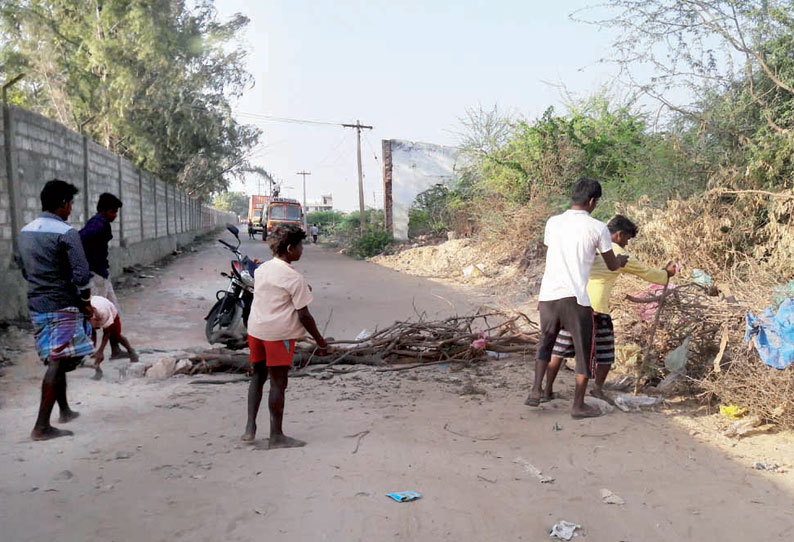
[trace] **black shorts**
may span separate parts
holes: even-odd
[[[577,374],[585,375],[592,379],[595,375],[594,347],[595,341],[595,333],[594,314],[592,308],[579,305],[575,296],[551,301],[539,301],[538,308],[541,322],[540,337],[537,353],[537,359],[541,361],[550,362],[560,329],[565,329],[570,333],[574,348],[575,368]]]
[[[598,313],[594,313],[595,325],[595,351],[594,355],[596,365],[613,365],[615,358],[615,351],[614,328],[611,316],[607,314]],[[553,349],[553,355],[565,358],[575,358],[575,350],[571,334],[563,328],[559,333]]]

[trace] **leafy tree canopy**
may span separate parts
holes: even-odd
[[[226,22],[219,21],[212,0],[197,0],[188,4],[182,0],[6,0],[0,4],[0,64],[10,76],[24,72],[25,78],[12,89],[11,101],[57,120],[77,131],[84,124],[84,131],[111,150],[130,158],[134,163],[187,190],[191,195],[204,196],[226,189],[231,177],[239,174],[246,165],[246,152],[258,141],[258,129],[239,124],[232,118],[230,101],[240,96],[253,81],[243,68],[244,51],[233,43],[234,37],[248,24],[248,18],[238,13]]]
[[[249,199],[248,195],[242,192],[224,192],[217,195],[213,198],[213,207],[220,210],[232,212],[242,217],[246,217],[248,213],[249,203]]]

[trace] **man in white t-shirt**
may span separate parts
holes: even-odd
[[[613,251],[611,235],[606,225],[590,216],[602,194],[600,183],[594,179],[582,178],[574,184],[570,209],[560,215],[554,216],[547,221],[543,242],[547,247],[546,264],[540,290],[538,307],[541,323],[541,335],[538,347],[533,387],[525,403],[530,406],[537,406],[541,403],[543,379],[559,332],[562,328],[570,333],[574,344],[576,364],[576,386],[571,414],[574,419],[598,416],[601,412],[583,403],[589,378],[596,376],[593,352],[594,334],[593,312],[587,290],[588,279],[593,262],[599,251],[607,267],[613,271],[625,266],[628,256],[616,256]]]

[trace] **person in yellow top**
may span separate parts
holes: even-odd
[[[621,273],[633,274],[651,283],[663,285],[676,273],[675,264],[670,264],[664,268],[653,268],[630,258],[624,267],[611,272],[600,258],[595,258],[588,280],[587,288],[594,314],[595,341],[594,354],[596,365],[596,376],[591,395],[612,402],[603,392],[603,385],[615,358],[614,330],[609,305],[612,290]],[[571,334],[564,329],[558,333],[551,360],[546,370],[546,384],[542,401],[554,400],[553,383],[565,358],[574,358],[575,352]],[[615,255],[629,255],[625,247],[638,233],[638,228],[631,220],[621,215],[616,215],[607,225],[612,241],[612,248]]]

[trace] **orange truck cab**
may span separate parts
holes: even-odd
[[[252,228],[255,233],[263,232],[262,218],[266,211],[266,208],[271,198],[270,196],[262,195],[252,195],[249,199],[249,208],[248,215],[249,219],[252,223]]]
[[[284,198],[274,198],[268,204],[266,212],[262,217],[263,229],[263,239],[266,239],[272,230],[280,224],[294,224],[303,227],[303,212],[301,204],[297,200]]]

